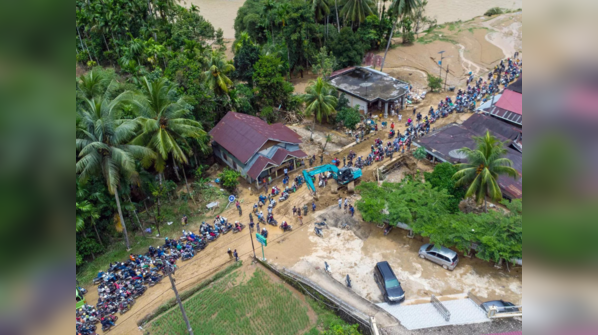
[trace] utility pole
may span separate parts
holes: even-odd
[[[445,81],[444,90],[446,91],[447,80],[449,71],[449,64],[447,64],[447,68],[446,72]]]
[[[249,235],[251,240],[253,253],[254,253],[254,259],[258,258],[256,256],[254,244],[253,240],[252,231],[253,230],[249,229]]]
[[[187,316],[183,305],[179,296],[178,292],[176,288],[174,279],[172,278],[172,274],[174,270],[173,266],[168,262],[164,268],[168,275],[178,304],[181,310],[183,318],[186,324],[188,331],[189,335],[194,335],[194,334]]]
[[[442,60],[444,59],[443,54],[446,51],[441,51],[438,53],[442,56],[439,57],[441,57],[439,63],[439,78],[443,77],[442,76]]]

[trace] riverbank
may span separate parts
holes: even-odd
[[[442,24],[450,22],[464,21],[481,16],[490,8],[497,7],[514,10],[522,7],[522,0],[454,0],[450,1],[442,0],[428,0],[428,4],[426,7],[426,15],[432,19],[436,19],[438,24]],[[207,20],[213,24],[215,28],[222,28],[224,33],[224,38],[234,38],[235,33],[234,24],[238,9],[243,5],[245,0],[190,0],[185,4],[188,6],[195,5],[199,7],[201,15]],[[388,1],[383,3],[388,8],[391,2]]]

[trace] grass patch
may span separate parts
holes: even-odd
[[[198,285],[188,290],[181,293],[180,296],[181,300],[185,301],[199,291],[229,274],[243,265],[241,260],[240,262],[236,262],[208,279],[202,282]],[[177,306],[176,300],[177,299],[173,298],[168,301],[160,306],[153,312],[138,322],[139,326],[143,325],[147,323],[176,306]]]
[[[310,297],[309,296],[306,300],[314,311],[318,317],[317,325],[310,330],[307,334],[314,335],[320,334],[320,330],[329,329],[333,326],[337,325],[346,326],[351,325],[340,318],[340,317],[328,308],[321,303],[317,301]]]
[[[442,33],[437,31],[432,31],[434,32],[429,33],[424,36],[418,38],[416,42],[423,44],[427,44],[431,43],[435,41],[442,41],[454,44],[457,44],[457,41],[456,41]]]
[[[270,281],[265,271],[258,268],[247,282],[241,283],[236,273],[229,274],[192,296],[184,302],[192,327],[203,334],[296,334],[307,328],[310,323],[307,313],[308,309],[293,293],[282,284],[277,284]],[[186,326],[176,306],[149,324],[146,328],[153,334],[186,334]]]

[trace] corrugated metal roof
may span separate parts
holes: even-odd
[[[243,163],[247,163],[252,156],[269,140],[298,144],[301,143],[301,137],[285,126],[281,124],[277,124],[269,125],[265,122],[257,117],[233,112],[229,112],[209,133],[217,143],[223,147]]]
[[[496,106],[517,114],[522,115],[522,94],[506,89],[503,93],[500,99],[496,102]]]
[[[517,81],[507,87],[507,89],[518,93],[522,94],[522,75]]]
[[[471,130],[481,136],[485,135],[486,130],[490,130],[495,135],[499,137],[503,141],[508,140],[513,141],[519,138],[522,132],[521,129],[515,127],[507,123],[491,117],[480,114],[472,114],[463,124],[463,126]]]
[[[291,152],[283,148],[279,148],[271,160],[264,156],[259,156],[248,171],[247,174],[254,179],[256,179],[268,164],[272,165],[273,167],[277,167],[281,165],[284,160],[289,156],[292,156],[298,158],[302,158],[307,157],[307,154],[300,150],[296,150]]]
[[[431,154],[444,161],[455,163],[463,163],[467,160],[455,156],[456,150],[467,147],[475,150],[476,144],[472,137],[480,135],[464,125],[451,124],[443,128],[415,141],[416,144],[422,146]],[[522,198],[522,170],[523,164],[522,153],[507,146],[507,152],[504,157],[510,159],[513,163],[513,168],[519,172],[520,177],[515,180],[514,178],[501,175],[498,179],[498,183],[504,194],[512,198]]]
[[[277,166],[274,161],[271,160],[263,156],[260,156],[254,163],[247,173],[251,178],[256,179],[258,178],[260,174],[268,164],[273,164],[271,165]]]
[[[307,157],[307,154],[300,150],[293,151],[291,152],[283,148],[279,148],[275,154],[273,155],[272,160],[278,165],[280,165],[288,156],[292,156],[298,158],[302,158]]]

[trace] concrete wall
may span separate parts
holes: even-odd
[[[349,105],[352,107],[359,105],[359,109],[364,111],[365,114],[369,113],[368,112],[368,103],[365,101],[348,94],[345,94],[345,97],[347,97],[349,101]]]

